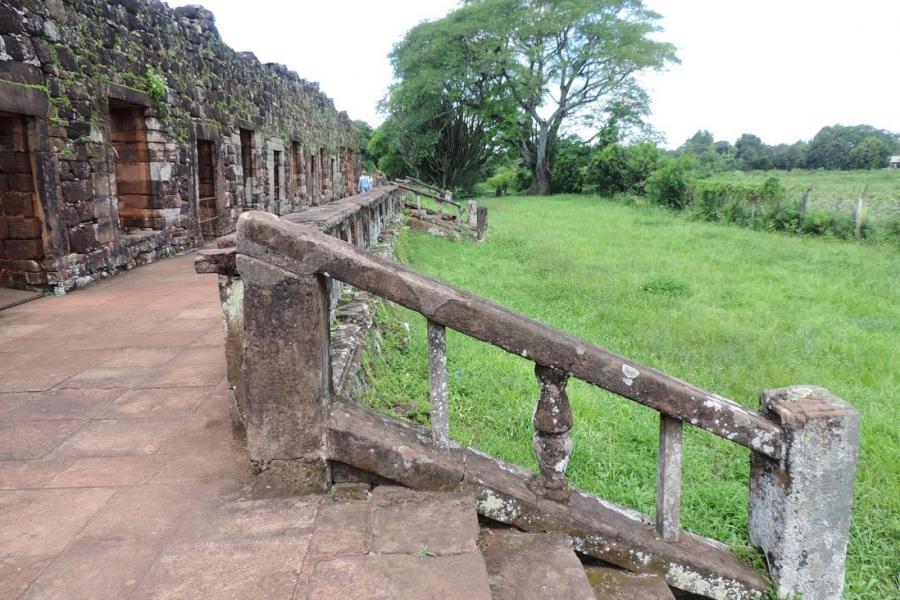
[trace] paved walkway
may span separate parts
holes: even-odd
[[[320,497],[254,501],[247,497],[244,454],[232,440],[227,409],[224,354],[215,277],[194,274],[191,255],[158,262],[64,297],[49,297],[0,312],[0,598],[124,599],[129,598],[307,598],[312,573],[319,560],[364,554],[368,551],[370,502],[338,503]]]

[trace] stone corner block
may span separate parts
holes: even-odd
[[[860,414],[855,408],[821,388],[809,386],[797,386],[761,392],[761,412],[783,428],[785,437],[784,458],[776,460],[754,453],[751,459],[749,522],[751,542],[764,551],[777,593],[821,600],[839,600],[843,588],[859,436]]]

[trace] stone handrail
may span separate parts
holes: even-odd
[[[769,420],[735,402],[674,378],[588,342],[559,331],[504,307],[414,271],[398,263],[381,258],[313,229],[303,229],[265,213],[249,213],[239,224],[238,252],[270,263],[295,273],[325,275],[369,292],[418,312],[434,323],[448,327],[554,370],[565,373],[713,433],[773,458],[781,457],[782,430]]]
[[[707,570],[728,564],[727,551],[680,530],[682,425],[685,421],[752,450],[749,517],[750,540],[764,550],[777,592],[827,599],[841,597],[860,418],[853,408],[818,388],[798,387],[763,392],[761,413],[674,378],[357,247],[296,219],[252,211],[239,218],[235,247],[228,258],[213,253],[198,264],[198,272],[232,270],[242,276],[242,395],[257,406],[248,416],[247,439],[252,468],[267,488],[311,490],[328,487],[328,458],[353,462],[399,481],[409,478],[408,467],[398,470],[397,461],[410,462],[408,445],[354,449],[354,442],[340,451],[322,449],[328,431],[340,437],[329,423],[332,402],[328,331],[332,281],[339,281],[414,310],[427,318],[432,412],[431,444],[437,453],[425,462],[450,474],[456,467],[444,465],[440,452],[453,454],[458,447],[449,437],[446,331],[447,327],[533,361],[541,391],[534,417],[534,446],[541,472],[531,488],[541,501],[567,506],[571,497],[584,507],[583,493],[570,490],[565,472],[573,447],[568,433],[574,424],[565,387],[571,375],[660,412],[656,537],[666,547],[647,539],[627,518],[621,526],[631,528],[624,539],[685,557],[694,556],[690,548],[702,547],[709,558],[693,561]],[[663,562],[670,582],[691,591],[724,598],[743,598],[761,589],[752,575],[696,580],[686,576],[682,563]],[[592,555],[638,570],[656,562],[639,552],[624,557],[608,546],[596,545]],[[489,491],[484,507],[491,517],[519,524],[505,509],[498,509]],[[542,505],[541,515],[557,515],[557,509]],[[568,517],[556,516],[560,523],[575,523]]]

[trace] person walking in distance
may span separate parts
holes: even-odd
[[[359,193],[366,193],[372,190],[372,181],[365,170],[363,170],[360,177],[358,185],[358,189]]]

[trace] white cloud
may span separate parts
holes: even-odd
[[[718,139],[733,140],[746,131],[760,135],[768,144],[808,139],[823,125],[838,123],[851,124],[866,123],[900,132],[900,53],[896,38],[900,29],[900,0],[728,0],[645,0],[649,7],[664,15],[662,38],[677,45],[682,62],[665,73],[644,78],[653,100],[652,123],[665,134],[671,146],[676,146],[700,128],[711,130]],[[318,81],[339,109],[374,124],[381,121],[375,107],[393,78],[387,54],[408,29],[422,20],[440,18],[456,6],[458,0],[334,0],[327,2],[304,0],[199,0],[216,14],[218,28],[225,42],[238,50],[251,50],[264,62],[282,62],[308,80]],[[193,3],[197,0],[168,2],[173,6]]]

